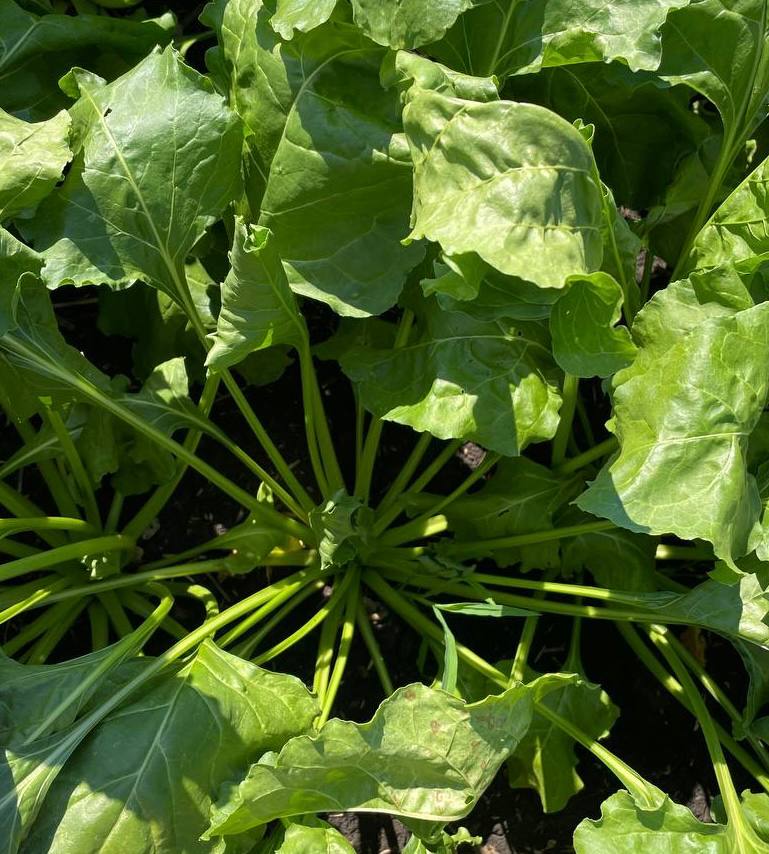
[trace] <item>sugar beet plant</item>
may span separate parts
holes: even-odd
[[[558,811],[582,787],[574,748],[581,745],[616,775],[619,790],[574,832],[577,852],[769,851],[769,516],[769,212],[766,115],[769,108],[769,13],[766,0],[445,0],[215,0],[185,26],[126,0],[0,0],[0,401],[6,416],[0,477],[0,618],[6,625],[0,662],[0,849],[4,852],[301,852],[354,850],[322,815],[342,810],[390,812],[412,829],[408,851],[452,851],[473,838],[457,829],[504,763],[511,786],[535,788],[546,812]],[[586,620],[613,621],[631,664],[646,668],[699,722],[720,791],[713,824],[700,822],[602,744],[619,712],[582,669],[580,630]],[[145,560],[137,542],[195,471],[243,510],[242,521],[212,540],[201,536],[182,552]],[[422,637],[424,683],[400,686],[369,618],[372,600]],[[353,644],[362,645],[381,684],[382,702],[368,724],[331,718]],[[295,472],[281,435],[267,435],[262,384],[272,381],[301,400],[309,478]],[[84,334],[73,293],[100,299],[100,327],[136,340],[131,377],[81,353]],[[746,665],[747,694],[729,697],[679,635],[682,625],[731,642]],[[571,645],[560,672],[535,673],[528,659],[538,628],[551,615],[572,620]],[[354,454],[338,446],[345,399],[326,394],[316,374],[320,359],[339,365],[354,391]],[[485,450],[483,461],[452,489],[438,475],[467,441]],[[311,686],[268,665],[292,647],[316,661]],[[490,660],[455,638],[460,622],[497,637],[501,660]],[[380,436],[395,429],[411,437],[397,468],[381,465]],[[234,438],[221,427],[221,401],[238,410],[249,439]],[[738,794],[729,771],[737,763],[752,777],[756,791]],[[333,335],[312,322],[319,316],[339,318]]]

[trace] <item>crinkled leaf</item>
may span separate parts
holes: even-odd
[[[550,318],[550,331],[552,336],[554,357],[564,371],[577,377],[608,376],[631,363],[637,350],[626,327],[615,326],[622,316],[623,295],[621,286],[610,276],[604,273],[595,273],[587,277],[570,279],[568,289],[552,308]]]
[[[602,204],[600,187],[596,182],[592,153],[584,138],[574,127],[550,111],[534,105],[502,101],[479,103],[420,90],[404,109],[404,125],[414,160],[414,202],[411,239],[426,238],[438,242],[449,256],[473,252],[502,273],[523,278],[541,287],[563,288],[569,275],[592,272],[600,267],[603,255],[601,235]]]
[[[222,651],[209,640],[180,672],[167,674],[142,695],[108,716],[75,752],[52,787],[24,850],[53,850],[65,845],[74,850],[96,847],[105,854],[129,851],[150,854],[176,854],[180,851],[214,851],[215,845],[198,841],[206,826],[209,806],[222,782],[239,777],[249,761],[267,751],[279,749],[288,739],[309,729],[318,709],[317,702],[300,681],[291,676],[269,672]],[[248,851],[247,839],[235,840],[234,851]]]
[[[613,795],[601,805],[601,818],[597,820],[584,819],[578,826],[574,835],[574,843],[576,854],[616,854],[618,840],[622,840],[623,851],[628,853],[653,851],[684,851],[688,848],[709,854],[722,854],[726,840],[725,827],[714,824],[704,824],[697,820],[688,808],[665,799],[657,809],[651,810],[640,808],[629,792],[621,791]]]
[[[577,854],[617,854],[619,839],[623,854],[645,854],[658,851],[673,854],[695,851],[702,854],[733,854],[736,850],[749,854],[759,854],[766,849],[754,835],[738,839],[735,831],[721,824],[705,824],[696,819],[689,808],[675,803],[658,791],[659,799],[654,809],[639,805],[630,793],[621,790],[609,798],[601,805],[601,818],[597,821],[586,819],[578,825],[574,835],[574,846]]]
[[[76,104],[81,145],[63,185],[47,198],[25,230],[46,260],[43,275],[47,285],[106,283],[118,288],[141,278],[183,302],[182,274],[186,255],[233,198],[238,188],[241,139],[239,122],[204,78],[186,65],[170,47],[161,53],[153,53],[123,77],[108,86],[98,85],[86,75],[76,75],[82,99]]]
[[[479,102],[495,101],[499,99],[497,79],[490,77],[480,77],[463,74],[418,54],[403,50],[387,54],[383,60],[380,75],[381,82],[385,87],[396,86],[407,101],[410,96],[409,90],[414,87]]]
[[[61,177],[63,168],[70,158],[71,153],[68,144],[70,121],[69,115],[63,111],[47,121],[33,124],[20,120],[0,109],[0,221],[12,218],[25,209],[32,209],[50,192]]]
[[[551,358],[546,330],[535,322],[514,324],[503,320],[483,324],[457,312],[446,312],[430,306],[418,337],[400,349],[353,348],[340,358],[344,371],[358,386],[363,404],[378,416],[428,432],[441,439],[463,438],[506,455],[515,456],[530,443],[552,438],[557,427],[560,398],[557,387],[558,372]]]
[[[363,316],[380,313],[395,304],[407,272],[422,258],[421,246],[403,247],[400,241],[408,233],[408,214],[411,203],[411,171],[407,146],[400,133],[400,105],[397,90],[384,91],[379,82],[379,67],[385,52],[347,22],[331,21],[284,44],[275,35],[268,21],[269,10],[258,0],[217,1],[208,7],[203,20],[218,32],[221,45],[208,61],[244,122],[247,136],[246,191],[252,218],[273,231],[291,286],[297,292],[325,302],[342,315]]]
[[[155,46],[168,44],[173,36],[174,17],[168,14],[156,20],[140,21],[117,17],[83,14],[34,14],[12,0],[0,0],[0,107],[28,121],[38,121],[49,118],[68,104],[67,98],[59,88],[57,81],[74,66],[82,65],[108,79],[113,79],[129,69]]]
[[[578,501],[580,508],[631,530],[654,534],[673,533],[685,539],[701,538],[713,544],[716,555],[729,562],[746,553],[748,538],[761,510],[756,480],[746,469],[747,441],[765,406],[769,384],[769,302],[754,306],[741,283],[715,276],[690,282],[680,282],[657,295],[637,317],[632,334],[640,349],[632,365],[615,375],[613,391],[614,417],[609,425],[620,441],[620,450]]]
[[[475,5],[476,0],[443,0],[439,3],[432,3],[427,0],[352,0],[353,12],[355,22],[367,36],[377,43],[396,49],[402,48],[413,49],[430,42],[439,40],[455,22],[460,14]]]
[[[239,218],[236,222],[231,261],[232,267],[222,286],[221,307],[213,340],[213,346],[207,357],[207,365],[214,371],[236,364],[251,352],[280,344],[289,344],[299,347],[308,341],[307,329],[287,280],[272,233],[266,228],[245,225]]]
[[[352,560],[356,555],[362,543],[364,534],[359,524],[367,515],[362,500],[341,490],[325,503],[312,510],[309,516],[309,523],[318,540],[318,551],[323,569],[333,566],[341,566]]]
[[[468,73],[504,76],[536,71],[545,66],[555,66],[573,63],[623,61],[634,70],[656,68],[660,60],[660,30],[670,10],[686,4],[690,0],[615,0],[609,4],[601,0],[557,0],[544,3],[532,3],[525,0],[479,3],[476,8],[464,14],[442,42],[429,48],[441,60]]]
[[[293,36],[295,30],[306,32],[326,22],[334,10],[337,0],[277,0],[275,13],[271,17],[270,22],[273,28],[283,39],[290,40]]]
[[[416,684],[401,688],[383,702],[370,722],[363,724],[331,719],[315,737],[294,738],[284,747],[273,766],[253,765],[241,783],[225,785],[205,837],[238,833],[280,817],[289,817],[309,812],[350,810],[385,811],[421,825],[420,835],[430,827],[437,831],[445,822],[462,818],[470,811],[502,763],[516,749],[530,725],[533,699],[560,685],[560,676],[550,675],[530,685],[518,684],[501,694],[470,705],[442,691]]]

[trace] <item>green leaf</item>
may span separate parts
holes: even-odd
[[[146,692],[108,716],[78,749],[57,778],[46,799],[45,806],[27,842],[25,850],[65,850],[73,852],[95,847],[104,854],[130,851],[139,854],[176,854],[180,851],[212,851],[216,846],[198,841],[206,826],[209,806],[222,782],[239,777],[249,760],[279,748],[290,738],[309,729],[319,710],[316,701],[300,681],[288,675],[271,673],[222,651],[209,641],[202,645],[190,663],[177,673],[167,673]],[[235,841],[234,851],[248,851],[247,839]]]
[[[108,87],[97,84],[85,74],[74,73],[82,97],[72,110],[79,133],[79,149],[64,184],[47,198],[25,230],[46,260],[43,275],[48,287],[106,283],[119,288],[141,278],[183,303],[186,296],[183,281],[185,256],[236,194],[238,186],[241,138],[239,122],[202,76],[187,66],[172,49],[153,54]]]
[[[73,723],[98,686],[98,682],[81,690],[86,681],[115,651],[115,647],[108,647],[56,665],[23,665],[0,653],[0,744],[4,746],[19,746],[42,727],[42,735],[49,735],[65,729]],[[73,701],[61,708],[68,700]]]
[[[0,109],[0,221],[12,218],[24,210],[33,208],[50,192],[61,177],[63,168],[70,158],[71,154],[68,144],[70,121],[69,115],[64,110],[48,121],[32,124],[16,118]]]
[[[547,107],[572,122],[579,119],[596,127],[592,145],[601,176],[611,188],[618,202],[636,210],[647,209],[661,200],[683,158],[693,153],[712,130],[704,118],[690,110],[691,91],[684,85],[661,89],[657,76],[632,72],[621,64],[586,63],[545,69],[536,74],[512,78],[505,89],[506,96],[514,100],[534,102]],[[699,190],[701,197],[705,183],[701,180]]]
[[[108,335],[120,335],[134,340],[132,348],[133,372],[137,379],[145,380],[158,365],[174,357],[183,356],[191,379],[201,381],[205,378],[204,358],[199,338],[183,308],[165,292],[137,283],[124,290],[115,290],[105,287],[99,289],[99,330]],[[211,333],[215,330],[221,291],[199,260],[185,263],[185,273],[191,300],[204,327]]]
[[[482,321],[491,321],[506,318],[514,320],[537,320],[547,318],[550,314],[552,304],[562,295],[562,290],[554,288],[542,288],[520,278],[505,275],[486,264],[477,254],[468,253],[458,256],[443,256],[445,263],[437,262],[434,266],[434,278],[422,280],[420,284],[425,295],[435,294],[439,305],[447,311],[457,311]]]
[[[377,43],[396,49],[402,48],[413,49],[440,39],[455,22],[461,13],[475,5],[476,0],[445,0],[439,4],[431,3],[427,0],[352,0],[353,12],[355,22],[367,36]]]
[[[87,735],[120,700],[119,692],[107,694],[104,700],[94,699],[109,681],[116,677],[115,685],[122,685],[119,666],[138,651],[157,627],[173,601],[169,597],[155,614],[155,619],[149,620],[117,643],[99,652],[81,659],[55,665],[23,666],[4,658],[0,659],[6,678],[0,688],[0,708],[4,709],[2,751],[0,759],[0,838],[5,852],[15,854],[40,815],[43,802],[63,767]],[[78,720],[74,718],[92,698],[93,703]],[[30,714],[30,718],[16,719],[16,712]]]
[[[746,790],[741,793],[740,798],[744,815],[752,827],[764,842],[769,842],[769,797],[765,792],[755,793]],[[721,796],[717,796],[713,801],[711,808],[716,821],[724,822],[726,818]]]
[[[530,73],[545,67],[575,63],[623,61],[634,70],[656,68],[660,60],[660,30],[670,10],[684,5],[690,0],[614,0],[610,4],[597,0],[558,0],[544,4],[533,4],[524,0],[511,0],[505,3],[478,3],[475,8],[463,15],[441,43],[429,47],[437,57],[462,71],[473,74],[496,75],[501,78],[516,73]]]
[[[236,364],[252,352],[279,344],[288,344],[300,347],[308,342],[308,333],[285,275],[272,233],[267,228],[245,225],[241,219],[237,219],[231,259],[231,269],[222,286],[221,299],[222,303],[212,347],[205,362],[214,371]]]
[[[578,130],[552,112],[534,105],[502,101],[478,103],[419,89],[404,109],[404,126],[411,147],[414,164],[414,202],[411,239],[427,238],[439,243],[446,254],[453,255],[474,252],[498,271],[530,281],[541,287],[563,288],[569,275],[590,273],[600,268],[603,252],[601,236],[602,196],[590,148]]]
[[[663,53],[658,75],[673,83],[684,83],[706,96],[717,108],[724,124],[726,148],[741,147],[742,143],[766,116],[767,108],[766,96],[769,92],[769,64],[764,47],[769,30],[764,0],[701,0],[670,12],[663,33]],[[734,62],[735,55],[740,57],[740,62]],[[718,32],[718,39],[713,38],[713,32]]]
[[[498,82],[494,77],[478,77],[463,74],[418,54],[402,50],[387,54],[383,60],[380,73],[381,84],[386,87],[396,86],[405,100],[410,97],[409,90],[415,86],[419,88],[480,102],[495,101],[499,99]]]
[[[746,725],[750,725],[769,702],[769,651],[753,644],[737,641],[735,647],[742,660],[749,679],[743,715],[743,719]]]
[[[505,320],[483,323],[458,313],[444,311],[430,305],[416,339],[401,349],[353,348],[341,357],[342,368],[350,379],[357,383],[364,406],[380,417],[426,431],[440,439],[463,438],[503,454],[515,456],[530,443],[552,438],[557,427],[560,398],[557,388],[558,372],[551,358],[546,330],[535,322],[513,324]]]
[[[294,31],[307,32],[326,22],[334,10],[337,0],[277,0],[275,12],[270,20],[273,29],[284,39],[289,40],[293,37]]]
[[[378,71],[385,52],[348,23],[333,20],[284,44],[278,40],[268,22],[269,10],[258,0],[218,0],[208,6],[203,20],[219,34],[220,47],[209,58],[209,64],[244,122],[247,136],[246,193],[253,220],[273,231],[290,285],[296,292],[327,303],[339,314],[358,316],[380,313],[395,304],[407,272],[421,260],[423,250],[420,246],[403,247],[400,241],[408,233],[408,214],[411,203],[411,168],[408,149],[401,133],[399,93],[381,89]]]
[[[140,21],[99,15],[33,14],[12,0],[3,0],[0,4],[0,31],[3,35],[0,44],[0,107],[28,121],[38,121],[50,118],[69,102],[58,86],[58,80],[76,65],[82,65],[106,78],[113,79],[128,70],[155,46],[168,44],[173,36],[174,18],[169,14],[155,20]]]
[[[564,808],[570,799],[584,788],[584,783],[576,771],[578,762],[573,739],[546,717],[535,713],[532,723],[518,750],[507,762],[508,780],[512,788],[529,788],[538,792],[544,813],[557,812]],[[576,676],[543,698],[542,703],[595,740],[606,738],[619,713],[601,687]],[[532,671],[526,678],[533,678],[539,675]]]
[[[226,570],[233,573],[248,572],[259,566],[263,558],[274,548],[288,545],[285,534],[258,516],[252,516],[218,536],[205,545],[213,549],[231,550]]]
[[[716,210],[696,238],[686,264],[686,270],[704,270],[729,264],[749,263],[754,257],[769,252],[769,200],[766,195],[769,182],[769,160],[764,160],[727,198]]]
[[[309,826],[294,822],[290,823],[286,830],[282,841],[275,850],[275,854],[355,854],[355,850],[352,846],[339,831],[324,822],[318,821],[318,826]]]
[[[37,276],[42,266],[42,259],[32,250],[18,240],[6,230],[0,226],[0,337],[16,326],[16,312],[19,296],[19,281],[24,274],[30,273]]]
[[[324,569],[334,566],[343,566],[355,558],[365,541],[365,531],[362,523],[366,522],[369,514],[360,499],[340,490],[326,502],[312,510],[309,515],[309,523],[318,540],[318,552],[321,559],[321,565]]]
[[[428,828],[435,833],[446,822],[464,817],[472,808],[504,760],[517,748],[531,721],[533,699],[560,684],[560,677],[551,675],[531,685],[516,685],[500,695],[469,705],[446,693],[417,683],[399,689],[381,705],[370,722],[361,724],[333,719],[314,737],[293,738],[282,750],[273,767],[253,764],[244,780],[224,787],[205,838],[242,832],[279,817],[284,818],[311,812],[351,810],[385,811],[421,826],[420,837]]]
[[[627,791],[620,791],[608,798],[601,806],[601,818],[595,821],[587,819],[579,824],[574,835],[575,854],[616,854],[620,843],[623,854],[646,854],[650,852],[679,852],[696,851],[705,854],[733,854],[736,850],[749,854],[759,854],[763,849],[750,840],[736,838],[736,832],[722,824],[706,824],[698,821],[687,807],[675,803],[658,791],[659,803],[652,809],[641,807]]]
[[[630,530],[654,534],[673,533],[684,539],[703,539],[713,544],[716,555],[729,563],[746,553],[749,535],[760,514],[758,487],[746,467],[747,441],[764,408],[769,390],[769,302],[752,307],[750,296],[740,281],[715,275],[677,283],[654,297],[637,317],[632,334],[640,349],[632,365],[615,375],[613,386],[614,417],[609,426],[619,439],[620,450],[576,503],[585,511],[609,519]]]
[[[584,278],[571,277],[568,289],[552,308],[550,319],[550,328],[553,344],[553,354],[560,367],[567,373],[580,377],[609,376],[631,363],[637,350],[626,327],[615,327],[622,314],[623,295],[621,286],[610,276],[604,273],[596,273]]]
[[[578,480],[559,477],[549,469],[524,457],[501,460],[490,479],[478,490],[470,496],[464,496],[451,503],[445,511],[450,523],[450,530],[460,539],[489,539],[541,530],[551,527],[554,513],[578,492],[580,484]]]
[[[769,650],[769,625],[766,621],[769,614],[769,589],[765,573],[760,575],[750,573],[740,577],[738,581],[727,585],[711,578],[684,594],[662,593],[642,595],[638,603],[656,615],[654,621],[663,623],[669,618],[688,625],[694,625],[713,630],[733,639],[742,639]]]
[[[579,535],[560,542],[563,573],[574,573],[584,568],[590,572],[599,586],[610,589],[651,592],[657,589],[657,583],[654,577],[657,538],[636,533],[620,528],[613,528],[609,530]],[[558,518],[558,526],[569,526],[589,522],[591,518],[572,507]]]

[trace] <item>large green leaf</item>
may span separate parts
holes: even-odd
[[[68,144],[70,121],[69,115],[63,111],[47,121],[33,124],[20,120],[0,109],[0,221],[11,218],[22,211],[35,206],[50,192],[61,177],[63,168],[70,158],[71,153]]]
[[[461,16],[442,42],[429,47],[443,62],[468,73],[500,76],[537,71],[542,67],[577,63],[622,60],[633,69],[655,69],[660,61],[660,30],[670,9],[685,5],[690,0],[614,0],[610,4],[599,0],[552,0],[546,3],[532,3],[525,0],[496,0],[496,2],[477,3],[475,8]]]
[[[105,87],[84,74],[75,74],[81,97],[72,112],[78,132],[78,151],[63,186],[47,198],[27,228],[36,248],[46,257],[43,275],[47,285],[106,283],[119,288],[141,278],[181,301],[184,297],[184,264],[187,253],[234,197],[238,189],[241,136],[239,122],[202,76],[184,64],[171,47],[160,53],[154,53],[114,83]]]
[[[400,349],[374,349],[355,346],[340,359],[344,371],[358,386],[363,404],[380,417],[410,426],[419,431],[427,431],[439,438],[465,438],[506,455],[517,455],[528,443],[552,438],[557,427],[560,398],[557,386],[559,374],[550,355],[546,330],[535,322],[513,324],[505,320],[483,323],[458,313],[442,311],[432,304],[424,317],[418,337]]]
[[[29,667],[18,665],[6,659],[1,660],[5,678],[0,689],[0,704],[3,708],[0,768],[0,851],[15,854],[33,827],[49,790],[66,763],[91,730],[121,701],[121,692],[117,690],[105,693],[103,699],[95,699],[91,707],[87,705],[110,681],[115,689],[126,687],[132,673],[126,674],[119,666],[138,651],[157,627],[173,602],[168,596],[155,612],[154,617],[115,644],[95,654],[61,664]],[[136,686],[151,673],[145,668],[143,672],[136,675]]]
[[[318,703],[299,680],[284,674],[274,674],[219,650],[212,642],[206,642],[181,672],[170,673],[143,694],[108,716],[78,749],[61,772],[46,798],[45,808],[21,851],[57,850],[67,854],[87,850],[139,854],[172,854],[214,850],[215,845],[198,841],[208,822],[208,809],[221,783],[238,777],[249,763],[266,751],[279,750],[288,739],[309,729],[318,711]],[[254,838],[233,841],[233,851],[249,851]]]
[[[769,181],[769,160],[764,160],[727,198],[718,208],[698,235],[686,263],[687,269],[705,269],[749,261],[755,256],[769,253],[769,199],[766,194]]]
[[[24,743],[29,737],[42,728],[42,735],[48,735],[65,729],[74,722],[93,693],[99,687],[99,681],[87,686],[87,680],[116,651],[112,646],[56,665],[23,665],[0,653],[0,746],[17,746]]]
[[[590,148],[578,130],[555,114],[539,106],[503,101],[478,103],[423,90],[412,90],[412,96],[404,111],[404,125],[414,160],[414,203],[411,239],[426,238],[438,242],[449,256],[473,252],[501,272],[532,282],[541,287],[563,288],[569,275],[590,273],[600,268],[604,250],[601,236],[602,194]]]
[[[285,275],[272,233],[266,228],[246,225],[238,218],[235,227],[235,235],[231,258],[232,267],[222,286],[220,311],[211,349],[207,358],[207,365],[216,370],[236,364],[252,352],[278,344],[300,345],[308,343],[308,333]]]
[[[663,52],[658,74],[672,83],[684,83],[706,96],[717,108],[723,120],[727,149],[739,149],[745,139],[766,115],[769,89],[769,58],[765,50],[769,27],[765,0],[700,0],[686,4],[670,13],[663,31]]]
[[[13,0],[0,0],[0,107],[28,121],[48,119],[69,102],[58,86],[58,80],[74,66],[82,65],[110,80],[125,72],[157,45],[167,45],[173,35],[173,17],[169,14],[157,20],[142,21],[96,15],[35,14]]]
[[[546,69],[539,73],[511,78],[503,93],[513,100],[530,101],[548,107],[570,121],[582,120],[596,127],[592,145],[602,178],[611,188],[618,202],[636,210],[646,209],[659,202],[684,157],[694,152],[712,130],[703,116],[695,114],[690,107],[691,91],[684,85],[662,89],[655,75],[634,73],[619,63],[587,63]],[[706,182],[700,181],[700,195]]]
[[[333,719],[314,737],[295,738],[288,742],[272,765],[254,764],[240,784],[225,785],[205,837],[239,833],[272,820],[312,812],[349,810],[358,811],[385,811],[421,825],[420,834],[431,827],[437,832],[444,823],[467,815],[502,763],[517,747],[530,725],[534,698],[551,691],[563,681],[554,673],[529,685],[518,684],[503,693],[470,705],[447,693],[418,684],[400,688],[381,705],[370,722],[361,724]]]
[[[218,0],[208,6],[203,19],[219,33],[220,47],[208,57],[216,78],[229,93],[230,103],[244,120],[247,138],[246,191],[252,219],[273,230],[293,290],[325,302],[341,314],[360,316],[380,313],[395,303],[407,273],[422,257],[420,246],[403,247],[400,241],[408,233],[408,214],[411,203],[411,172],[408,148],[400,133],[400,104],[397,90],[385,91],[379,83],[379,67],[385,53],[350,24],[333,20],[284,44],[269,27],[269,8],[259,0]]]
[[[769,387],[769,302],[753,306],[748,292],[738,279],[716,273],[675,284],[653,298],[638,316],[632,331],[640,352],[631,366],[615,375],[613,390],[614,416],[609,426],[619,439],[620,450],[578,501],[580,508],[634,531],[649,533],[673,533],[685,539],[703,538],[713,544],[716,555],[729,562],[746,553],[749,535],[760,514],[759,490],[746,465],[747,442],[766,404]]]
[[[632,362],[636,351],[629,332],[625,327],[615,327],[622,314],[623,291],[619,284],[610,276],[605,273],[594,273],[588,277],[571,277],[567,291],[553,306],[550,317],[550,331],[552,336],[554,357],[564,371],[577,377],[609,376]]]
[[[732,827],[714,823],[706,824],[696,819],[689,808],[672,801],[657,790],[658,802],[653,808],[646,808],[639,805],[630,793],[622,791],[611,796],[601,805],[601,817],[598,821],[584,820],[575,831],[574,844],[577,854],[636,854],[652,852],[663,854],[687,854],[692,851],[701,854],[733,854],[738,851],[744,854],[760,854],[767,849],[753,834],[740,834]]]

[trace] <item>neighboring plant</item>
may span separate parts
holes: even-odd
[[[3,852],[301,852],[354,850],[319,814],[349,810],[388,812],[414,832],[406,851],[452,851],[473,838],[445,827],[466,818],[504,763],[511,786],[535,788],[546,812],[559,811],[580,788],[576,744],[606,764],[623,787],[574,832],[577,852],[769,852],[769,203],[766,153],[769,71],[768,0],[552,0],[545,2],[458,0],[214,0],[184,33],[170,14],[151,20],[129,0],[65,3],[0,0],[0,402],[7,418],[0,478],[1,622],[10,624],[0,658],[0,735],[4,751],[0,790],[0,838]],[[619,712],[581,666],[581,622],[612,620],[629,650],[699,722],[719,785],[718,823],[701,823],[602,745]],[[243,510],[242,520],[215,538],[147,563],[138,546],[192,469]],[[373,599],[423,638],[425,684],[396,685],[370,619]],[[106,373],[79,350],[86,338],[68,285],[98,300],[101,331],[135,339],[133,376]],[[746,698],[730,698],[671,626],[717,633],[735,644],[750,677]],[[261,384],[282,383],[301,401],[310,479],[295,473],[282,435],[267,435]],[[331,718],[354,642],[364,645],[384,699],[368,724]],[[573,618],[572,640],[561,672],[536,674],[528,659],[539,625],[550,613]],[[346,398],[317,381],[317,359],[338,363],[355,393],[353,466],[347,466],[339,434]],[[312,635],[313,685],[263,667]],[[456,615],[498,637],[504,660],[490,663],[452,634]],[[395,471],[382,470],[379,442],[390,421],[413,429],[414,437]],[[466,442],[486,453],[452,490],[428,491]],[[242,444],[218,425],[222,397],[241,414],[250,439]],[[737,794],[724,752],[750,773],[761,792]],[[204,75],[185,60],[210,40]],[[73,659],[67,649],[74,627],[90,652]],[[657,257],[674,270],[662,287]]]

